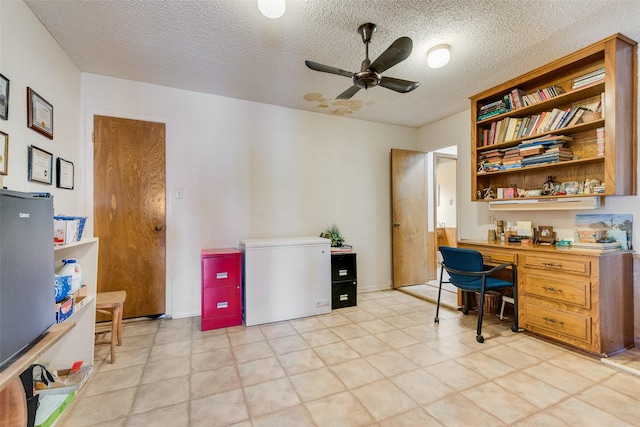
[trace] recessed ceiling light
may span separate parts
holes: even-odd
[[[445,44],[441,44],[433,47],[428,51],[427,56],[427,62],[429,67],[434,68],[439,68],[445,66],[449,62],[450,58],[450,54],[449,45]]]
[[[258,0],[258,7],[262,14],[267,17],[275,19],[281,17],[285,13],[286,7],[286,0]]]

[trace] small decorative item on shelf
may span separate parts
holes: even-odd
[[[551,195],[553,194],[554,186],[553,178],[552,176],[548,176],[547,181],[543,184],[542,189],[542,195]]]
[[[341,247],[344,243],[345,240],[340,231],[338,227],[333,223],[324,233],[324,237],[331,240],[331,247]]]
[[[483,198],[486,199],[495,199],[495,192],[493,188],[492,187],[488,187],[483,189]]]

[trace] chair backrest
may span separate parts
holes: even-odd
[[[462,275],[450,272],[447,268],[452,268],[456,270],[468,272],[483,272],[483,259],[480,252],[473,250],[456,248],[445,246],[440,246],[439,249],[442,255],[444,265],[450,277],[450,282],[454,285],[460,288],[469,290],[480,289],[482,281],[482,274],[472,276]]]

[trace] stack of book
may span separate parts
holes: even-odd
[[[572,89],[575,89],[586,85],[591,84],[598,82],[603,81],[605,77],[605,68],[603,67],[601,68],[576,78],[573,82]]]
[[[601,127],[596,129],[597,154],[598,157],[601,157],[605,155],[605,127]]]
[[[479,111],[477,120],[480,121],[500,114],[508,111],[504,102],[504,100],[500,99],[502,100],[495,101],[489,104],[482,106]]]
[[[544,137],[529,141],[518,146],[522,157],[521,166],[528,166],[552,163],[563,161],[571,160],[573,155],[572,150],[564,146],[565,142],[573,140],[573,138],[569,136],[548,135]]]
[[[504,154],[502,161],[502,168],[503,170],[515,168],[520,168],[523,157],[520,151],[519,147],[512,147],[503,150]]]
[[[490,171],[501,170],[503,156],[504,156],[503,150],[499,149],[493,149],[480,153],[479,158],[480,161],[479,168],[480,171],[488,172]]]

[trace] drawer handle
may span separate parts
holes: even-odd
[[[543,286],[542,288],[548,291],[553,292],[561,293],[563,292],[562,289],[555,289],[557,288]]]
[[[216,274],[216,279],[227,279],[228,277],[228,272],[220,272]]]
[[[346,276],[348,274],[348,270],[346,269],[342,269],[344,270],[339,270],[338,275],[341,276]]]
[[[556,320],[556,319],[551,318],[543,317],[543,321],[544,320],[550,323],[555,324],[564,325],[564,322]]]
[[[226,302],[218,302],[217,305],[217,309],[223,309],[228,308],[228,301],[224,301]]]
[[[548,263],[542,263],[542,265],[549,267],[558,268],[562,268],[562,264]]]
[[[348,294],[342,294],[340,295],[339,296],[339,301],[348,301]]]

